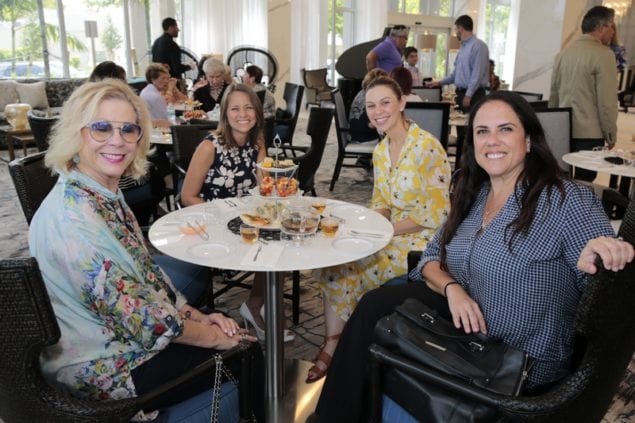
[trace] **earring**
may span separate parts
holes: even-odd
[[[526,140],[526,149],[527,153],[529,153],[531,149],[530,139],[528,137]]]
[[[80,158],[78,154],[75,154],[72,158],[73,163],[76,165],[80,163]]]

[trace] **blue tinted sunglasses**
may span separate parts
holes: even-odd
[[[85,127],[89,129],[90,136],[97,142],[104,142],[110,139],[113,135],[115,129],[119,129],[119,134],[126,143],[135,143],[139,141],[143,134],[143,128],[137,124],[128,122],[120,122],[104,120],[98,120],[90,123]],[[120,125],[118,126],[113,126],[114,122]]]

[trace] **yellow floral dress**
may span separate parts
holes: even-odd
[[[370,256],[355,262],[314,271],[314,277],[319,281],[324,297],[342,319],[347,320],[363,295],[393,278],[407,273],[407,255],[409,250],[423,250],[438,228],[446,219],[449,208],[449,185],[451,177],[451,171],[445,150],[434,136],[418,127],[415,123],[410,123],[407,137],[396,164],[392,170],[389,152],[389,140],[387,136],[378,144],[373,153],[374,183],[371,205],[371,209],[389,209],[392,223],[409,218],[419,225],[425,227],[422,231],[395,236],[384,249]]]

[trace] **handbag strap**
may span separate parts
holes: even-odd
[[[220,394],[223,377],[223,374],[226,379],[236,385],[238,384],[233,376],[224,365],[221,354],[218,353],[214,355],[215,362],[214,371],[214,379],[212,391],[212,407],[210,421],[212,423],[218,423],[219,410],[220,406]]]

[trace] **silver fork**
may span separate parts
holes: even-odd
[[[201,236],[205,239],[207,240],[210,238],[209,234],[206,230],[204,226],[197,220],[195,220],[196,225],[197,225],[201,232]],[[204,234],[205,236],[203,237],[202,235]]]
[[[262,249],[263,245],[264,244],[259,244],[259,246],[257,250],[255,255],[254,255],[253,259],[254,263],[257,259]]]

